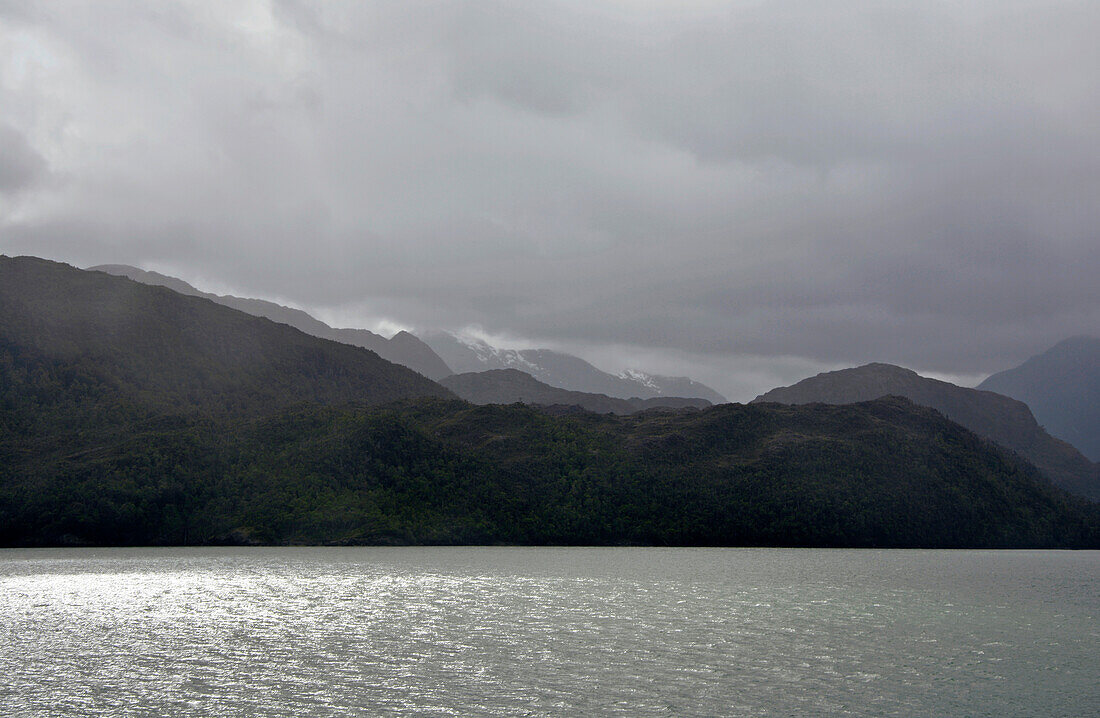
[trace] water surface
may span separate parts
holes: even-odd
[[[851,551],[770,549],[528,548],[253,548],[249,549],[97,549],[0,551],[0,703],[14,716],[171,715],[269,716],[418,715],[897,715],[1100,716],[1100,552]]]

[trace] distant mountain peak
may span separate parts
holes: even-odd
[[[157,395],[156,410],[265,411],[309,401],[323,404],[382,403],[419,396],[451,397],[446,389],[407,368],[385,361],[374,352],[313,336],[282,323],[274,322],[206,299],[99,271],[85,271],[55,262],[0,258],[0,338],[43,366],[64,367],[77,359],[94,368],[88,376],[98,377],[103,395],[143,406],[148,396]]]
[[[992,375],[980,384],[978,388],[998,392],[1025,402],[1030,406],[1036,417],[1050,433],[1078,447],[1086,456],[1095,461],[1100,460],[1100,337],[1079,335],[1062,340],[1042,353],[1030,358],[1018,366]]]
[[[627,380],[633,381],[656,392],[661,391],[653,376],[638,370],[628,368],[619,373],[618,376]]]
[[[455,373],[468,373],[496,369],[517,369],[552,387],[625,399],[635,398],[648,399],[662,397],[703,399],[712,404],[726,403],[725,397],[701,383],[686,377],[674,377],[652,374],[636,369],[627,369],[616,375],[601,370],[580,357],[548,349],[521,349],[497,347],[469,332],[429,332],[421,336],[402,330],[389,339],[364,329],[335,329],[305,312],[264,300],[225,296],[204,292],[177,278],[123,264],[106,264],[89,269],[124,276],[143,283],[164,286],[183,294],[203,297],[244,312],[290,325],[308,334],[370,349],[389,361],[409,367],[434,380],[438,380]]]
[[[550,349],[510,349],[495,347],[482,339],[468,334],[437,331],[428,333],[422,337],[457,374],[482,372],[487,370],[512,368],[520,370],[553,387],[622,399],[668,397],[700,398],[714,404],[726,403],[726,399],[716,391],[696,381],[683,377],[665,377],[631,369],[617,375],[603,371],[577,356]]]
[[[521,403],[545,406],[571,406],[601,414],[611,413],[625,415],[651,409],[701,409],[711,406],[710,402],[700,398],[660,397],[647,399],[633,398],[626,399],[593,393],[575,391],[551,386],[514,367],[476,372],[457,374],[444,378],[440,383],[463,399],[475,404],[504,404]]]
[[[833,374],[860,374],[868,376],[894,377],[911,379],[916,378],[925,378],[915,371],[908,368],[893,364],[882,362],[871,362],[859,366],[821,373],[817,376]]]
[[[921,376],[915,371],[898,365],[882,362],[870,362],[850,370],[880,371],[880,372],[911,376]],[[851,371],[849,370],[840,370],[843,371]]]
[[[1079,348],[1093,348],[1100,347],[1100,337],[1082,334],[1073,336],[1063,340],[1052,347],[1049,351]]]
[[[965,388],[943,381],[924,377],[906,368],[883,363],[872,363],[858,367],[822,373],[787,387],[776,388],[754,399],[752,403],[810,404],[845,404],[869,401],[891,395],[904,397],[915,403],[935,409],[953,421],[1020,454],[1034,463],[1055,483],[1072,492],[1100,501],[1100,469],[1092,464],[1072,446],[1049,435],[1039,424],[1025,403],[992,391]]]
[[[125,264],[105,264],[87,268],[87,271],[98,271],[117,276],[123,276],[147,284],[166,287],[179,293],[191,296],[206,296],[206,294],[183,280],[165,275],[151,270],[145,270]]]
[[[201,297],[255,316],[261,316],[276,322],[289,325],[309,335],[369,349],[388,361],[410,368],[431,379],[437,380],[452,373],[450,367],[424,343],[410,333],[402,331],[389,339],[368,330],[356,328],[333,328],[303,311],[265,300],[202,292],[184,281],[155,272],[139,269],[128,265],[108,264],[89,268],[89,271],[99,271],[128,278],[141,283],[166,287],[182,294]]]

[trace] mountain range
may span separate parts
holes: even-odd
[[[867,401],[891,395],[904,397],[918,404],[936,409],[953,421],[1018,453],[1036,465],[1056,484],[1069,491],[1096,500],[1100,500],[1100,469],[1068,443],[1050,436],[1036,420],[1024,402],[989,391],[965,388],[946,382],[923,377],[908,369],[887,364],[873,363],[861,367],[819,374],[790,386],[774,389],[754,399],[754,403],[773,402],[787,404],[845,404]]]
[[[166,287],[181,294],[202,297],[240,311],[294,327],[309,335],[369,349],[388,361],[410,368],[433,380],[437,380],[453,372],[433,350],[409,332],[401,331],[389,339],[364,329],[331,327],[303,311],[265,300],[213,294],[201,291],[180,279],[126,265],[109,264],[90,267],[88,271],[99,271],[128,278],[146,284]]]
[[[200,411],[207,414],[257,415],[300,403],[335,404],[357,403],[376,404],[422,396],[453,397],[449,391],[412,370],[390,362],[363,348],[310,336],[287,325],[238,311],[200,297],[186,296],[169,289],[34,258],[0,258],[0,344],[12,369],[4,389],[30,391],[41,411],[7,417],[34,421],[49,413],[44,410],[56,398],[72,410],[111,411],[123,405],[147,408],[151,413]]]
[[[1027,360],[1020,366],[992,375],[980,384],[978,388],[1003,394],[1023,401],[1030,407],[1038,421],[1053,435],[1072,444],[1093,461],[1100,461],[1100,338],[1081,336],[1065,340],[1043,353]]]
[[[1100,506],[1060,491],[1028,462],[925,407],[897,397],[841,406],[725,405],[619,416],[578,411],[560,415],[521,405],[472,406],[428,378],[361,348],[335,342],[198,297],[38,259],[0,257],[0,545],[287,543],[524,543],[858,546],[1100,547]]]
[[[611,413],[625,415],[653,408],[679,409],[688,408],[702,409],[712,405],[706,399],[661,396],[645,399],[636,397],[625,399],[600,394],[573,391],[554,387],[539,381],[529,374],[515,369],[495,369],[486,371],[457,374],[441,379],[440,383],[461,398],[477,405],[522,403],[544,406],[577,407],[599,414]]]
[[[672,377],[653,375],[634,370],[628,370],[616,375],[605,372],[576,356],[547,349],[503,349],[493,346],[482,340],[446,332],[431,332],[423,335],[424,340],[457,374],[499,369],[516,369],[529,374],[545,384],[554,387],[624,399],[639,398],[646,399],[665,396],[674,397],[701,398],[713,404],[727,403],[725,397],[707,386],[686,377]]]
[[[142,283],[167,287],[182,294],[200,296],[241,311],[292,326],[307,334],[370,349],[389,361],[408,367],[436,381],[452,374],[511,368],[523,371],[553,387],[626,399],[666,397],[702,398],[711,403],[723,403],[727,400],[713,389],[686,377],[671,377],[648,374],[637,370],[627,370],[618,375],[603,372],[579,357],[546,349],[515,350],[497,348],[481,340],[463,338],[448,332],[425,333],[425,342],[408,331],[400,331],[389,339],[364,329],[333,328],[303,311],[264,300],[203,292],[180,279],[126,265],[108,264],[90,267],[88,271],[100,271],[129,278]]]

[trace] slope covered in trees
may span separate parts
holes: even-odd
[[[274,543],[610,543],[839,546],[1100,546],[1099,507],[1054,488],[1034,467],[930,410],[896,398],[846,406],[727,405],[681,412],[645,412],[625,417],[580,412],[558,417],[524,405],[471,406],[430,381],[364,350],[325,341],[200,299],[39,260],[1,258],[0,263],[0,545]]]
[[[573,391],[548,385],[517,369],[496,369],[485,371],[451,375],[442,379],[440,383],[461,398],[475,404],[502,404],[521,403],[546,406],[576,406],[595,413],[630,414],[647,409],[658,408],[705,408],[712,404],[708,401],[700,398],[664,397],[622,399],[601,394]]]
[[[1018,400],[989,391],[965,388],[947,382],[923,377],[908,369],[887,364],[873,363],[859,367],[819,374],[790,386],[774,389],[756,398],[753,402],[776,402],[790,404],[805,404],[815,402],[838,404],[866,401],[889,395],[903,396],[916,403],[934,408],[953,421],[1018,453],[1036,465],[1055,483],[1068,491],[1100,501],[1100,469],[1070,445],[1049,435],[1038,423],[1027,405]]]
[[[661,412],[622,417],[587,414],[558,418],[521,405],[475,407],[458,401],[424,400],[385,407],[297,407],[260,419],[228,422],[193,416],[147,421],[116,435],[105,427],[80,447],[43,444],[33,453],[15,457],[9,447],[0,480],[0,543],[42,545],[65,543],[452,543],[875,546],[1100,546],[1097,505],[1070,497],[1043,480],[1035,469],[934,413],[897,398],[860,405],[795,407],[725,405],[698,412]]]

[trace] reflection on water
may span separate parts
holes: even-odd
[[[281,549],[18,550],[0,552],[0,701],[11,715],[211,715],[324,716],[400,713],[423,715],[785,715],[815,713],[863,715],[1097,715],[1100,709],[1100,552],[831,551],[707,549],[309,548]]]

